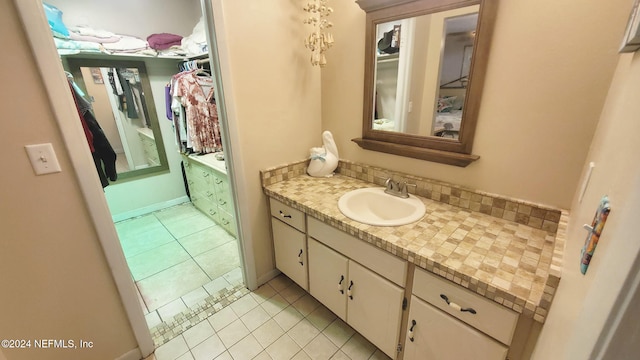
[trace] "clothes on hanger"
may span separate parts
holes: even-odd
[[[116,162],[117,156],[102,129],[93,114],[91,104],[77,92],[73,82],[69,79],[69,85],[88,144],[91,151],[95,166],[103,188],[109,185],[109,181],[117,181]]]
[[[183,146],[183,152],[208,153],[222,151],[222,145],[213,80],[209,72],[200,66],[208,63],[208,59],[182,62],[180,69],[189,69],[173,76],[171,83],[172,106],[174,125],[176,129],[176,141]]]
[[[108,71],[109,82],[112,88],[113,94],[117,96],[118,100],[118,108],[125,113],[128,118],[133,119],[138,119],[141,117],[139,113],[140,108],[136,102],[134,91],[134,87],[135,81],[131,82],[131,74],[127,73],[126,69],[111,68]]]

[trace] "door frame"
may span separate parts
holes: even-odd
[[[77,110],[69,91],[68,83],[40,0],[14,0],[28,41],[34,56],[34,62],[41,77],[55,118],[68,152],[73,169],[79,184],[79,191],[83,197],[123,305],[142,356],[146,357],[155,351],[155,347],[136,293],[135,285],[131,276],[100,182],[93,169],[95,165],[88,149],[82,127],[79,121],[68,121],[77,118]],[[213,4],[207,0],[201,0],[203,15],[207,21],[210,58],[215,65],[222,65],[224,69],[216,68],[228,92],[219,109],[221,113],[219,117],[224,133],[230,185],[233,190],[238,231],[239,248],[243,266],[245,285],[252,290],[257,287],[257,279],[251,239],[244,236],[250,234],[248,225],[242,223],[240,214],[247,213],[247,203],[242,194],[246,194],[244,178],[241,154],[238,150],[231,153],[230,148],[240,149],[234,102],[230,90],[229,57],[225,47],[220,48],[215,41],[226,44],[227,40],[221,13],[214,23],[213,6],[222,11],[221,0],[212,0]],[[220,95],[224,94],[221,84],[216,84],[216,89]]]

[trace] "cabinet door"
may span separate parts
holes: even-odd
[[[346,296],[348,279],[348,259],[342,255],[309,237],[308,247],[309,263],[309,293],[342,319],[346,321]]]
[[[272,218],[272,224],[276,267],[299,285],[306,290],[308,290],[307,272],[306,235],[276,219]]]
[[[347,286],[348,302],[347,309],[347,323],[389,356],[394,359],[397,354],[397,345],[399,341],[399,334],[402,312],[402,304],[405,290],[353,261],[349,261],[349,282]]]
[[[482,333],[412,295],[409,316],[404,358],[406,360],[428,359],[449,360],[469,359],[480,360],[502,360],[506,359],[508,348]]]

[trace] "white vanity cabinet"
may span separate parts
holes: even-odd
[[[270,199],[270,206],[272,230],[274,248],[276,267],[282,272],[304,289],[308,291],[308,277],[307,248],[305,220],[305,214],[282,203],[274,199]]]
[[[237,236],[233,204],[230,193],[227,175],[203,163],[187,156],[183,156],[185,171],[187,178],[187,182],[192,203],[197,208],[234,236]]]
[[[506,359],[518,319],[518,314],[487,299],[473,293],[453,283],[421,269],[416,268],[414,278],[404,351],[404,359],[408,360],[429,358],[438,359],[461,359],[502,360]]]
[[[407,263],[400,259],[360,240],[327,225],[313,218],[308,218],[309,243],[308,259],[309,263],[309,292],[353,328],[393,359],[396,355],[402,316]]]

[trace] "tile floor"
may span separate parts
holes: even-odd
[[[214,222],[195,208],[190,202],[145,215],[116,223],[116,227],[127,262],[139,293],[140,302],[145,314],[149,328],[168,320],[221,290],[243,282],[237,240]]]
[[[284,275],[280,275],[258,289],[247,294],[182,332],[160,346],[147,360],[180,360],[271,359],[276,360],[299,359],[387,359],[389,358]],[[192,309],[202,305],[203,301],[241,284],[242,278],[236,240],[190,204],[186,203],[150,214],[116,223],[123,250],[139,293],[142,306],[150,329],[157,329]]]
[[[147,360],[214,360],[272,359],[276,360],[299,359],[350,359],[354,360],[367,359],[389,359],[388,357],[284,275],[280,275],[189,329],[158,348]]]

